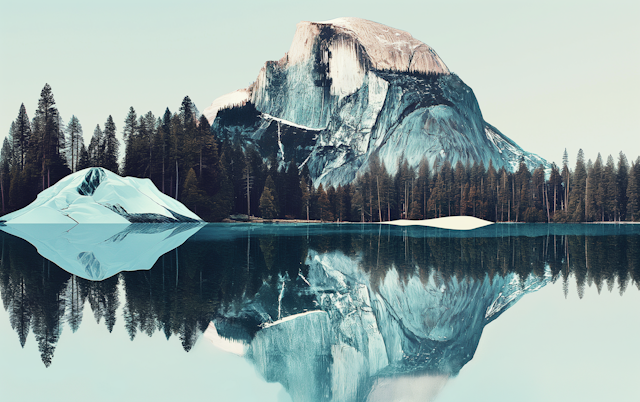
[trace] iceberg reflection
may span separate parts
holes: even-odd
[[[202,228],[205,224],[195,223],[135,223],[133,224],[85,224],[71,225],[65,224],[31,225],[12,225],[0,227],[2,231],[23,239],[35,246],[40,255],[72,274],[88,280],[97,281],[104,280],[124,271],[149,270],[160,256],[178,247]]]

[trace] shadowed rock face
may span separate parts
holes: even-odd
[[[91,168],[86,174],[84,179],[80,185],[77,188],[78,194],[86,196],[91,196],[98,187],[102,181],[106,179],[106,174],[102,168]]]
[[[211,129],[218,135],[240,139],[255,146],[265,159],[275,156],[281,167],[295,161],[298,167],[307,166],[315,185],[336,185],[349,183],[360,173],[367,169],[372,155],[378,155],[391,173],[395,173],[399,159],[404,157],[414,169],[425,159],[431,164],[442,161],[492,164],[498,169],[503,166],[509,170],[517,170],[521,157],[531,170],[542,164],[549,167],[545,160],[524,150],[484,120],[473,91],[459,77],[451,73],[433,49],[402,31],[373,22],[354,18],[345,18],[320,23],[304,22],[299,24],[289,52],[278,62],[267,62],[252,85],[243,92],[242,102],[253,102],[243,107],[254,107],[259,112],[258,117],[225,119],[223,110],[214,121],[223,101],[214,101],[215,109],[208,116],[213,124]]]

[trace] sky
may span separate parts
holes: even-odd
[[[259,2],[167,1],[14,1],[0,1],[0,141],[5,137],[23,102],[32,119],[42,87],[49,82],[63,120],[67,123],[73,114],[79,119],[87,142],[98,123],[102,128],[108,116],[112,114],[121,139],[123,122],[131,105],[139,115],[151,111],[159,117],[167,107],[175,112],[187,94],[202,113],[217,97],[252,84],[265,61],[280,59],[289,48],[298,22],[327,20],[347,16],[365,18],[406,31],[435,49],[447,66],[473,89],[485,119],[525,149],[559,165],[565,147],[572,166],[580,147],[588,160],[611,154],[616,160],[621,150],[632,160],[640,155],[640,50],[640,4],[637,0],[555,1],[393,1],[363,1],[327,0],[312,2],[282,1]]]

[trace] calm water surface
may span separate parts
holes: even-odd
[[[210,398],[217,401],[516,401],[638,401],[640,313],[640,225],[526,225],[500,224],[465,232],[416,227],[402,228],[380,225],[213,225],[47,226],[3,227],[0,272],[0,291],[4,308],[0,313],[0,393],[2,401],[77,400],[175,401],[190,398]]]

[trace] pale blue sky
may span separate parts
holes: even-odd
[[[140,114],[151,110],[158,117],[167,107],[176,112],[183,97],[188,94],[202,112],[216,97],[252,84],[265,60],[278,60],[288,50],[298,21],[306,20],[319,21],[351,15],[372,20],[406,31],[434,48],[452,71],[458,74],[475,92],[486,120],[527,150],[559,163],[566,146],[572,165],[579,148],[583,148],[587,158],[595,159],[598,151],[616,156],[622,149],[631,160],[640,155],[640,99],[640,23],[640,4],[637,0],[555,1],[396,1],[323,1],[313,2],[277,1],[264,2],[164,1],[1,1],[0,13],[0,140],[5,136],[23,101],[32,119],[42,87],[49,82],[65,123],[74,113],[80,120],[87,140],[97,124],[103,125],[108,115],[113,115],[120,134],[129,105]]]

